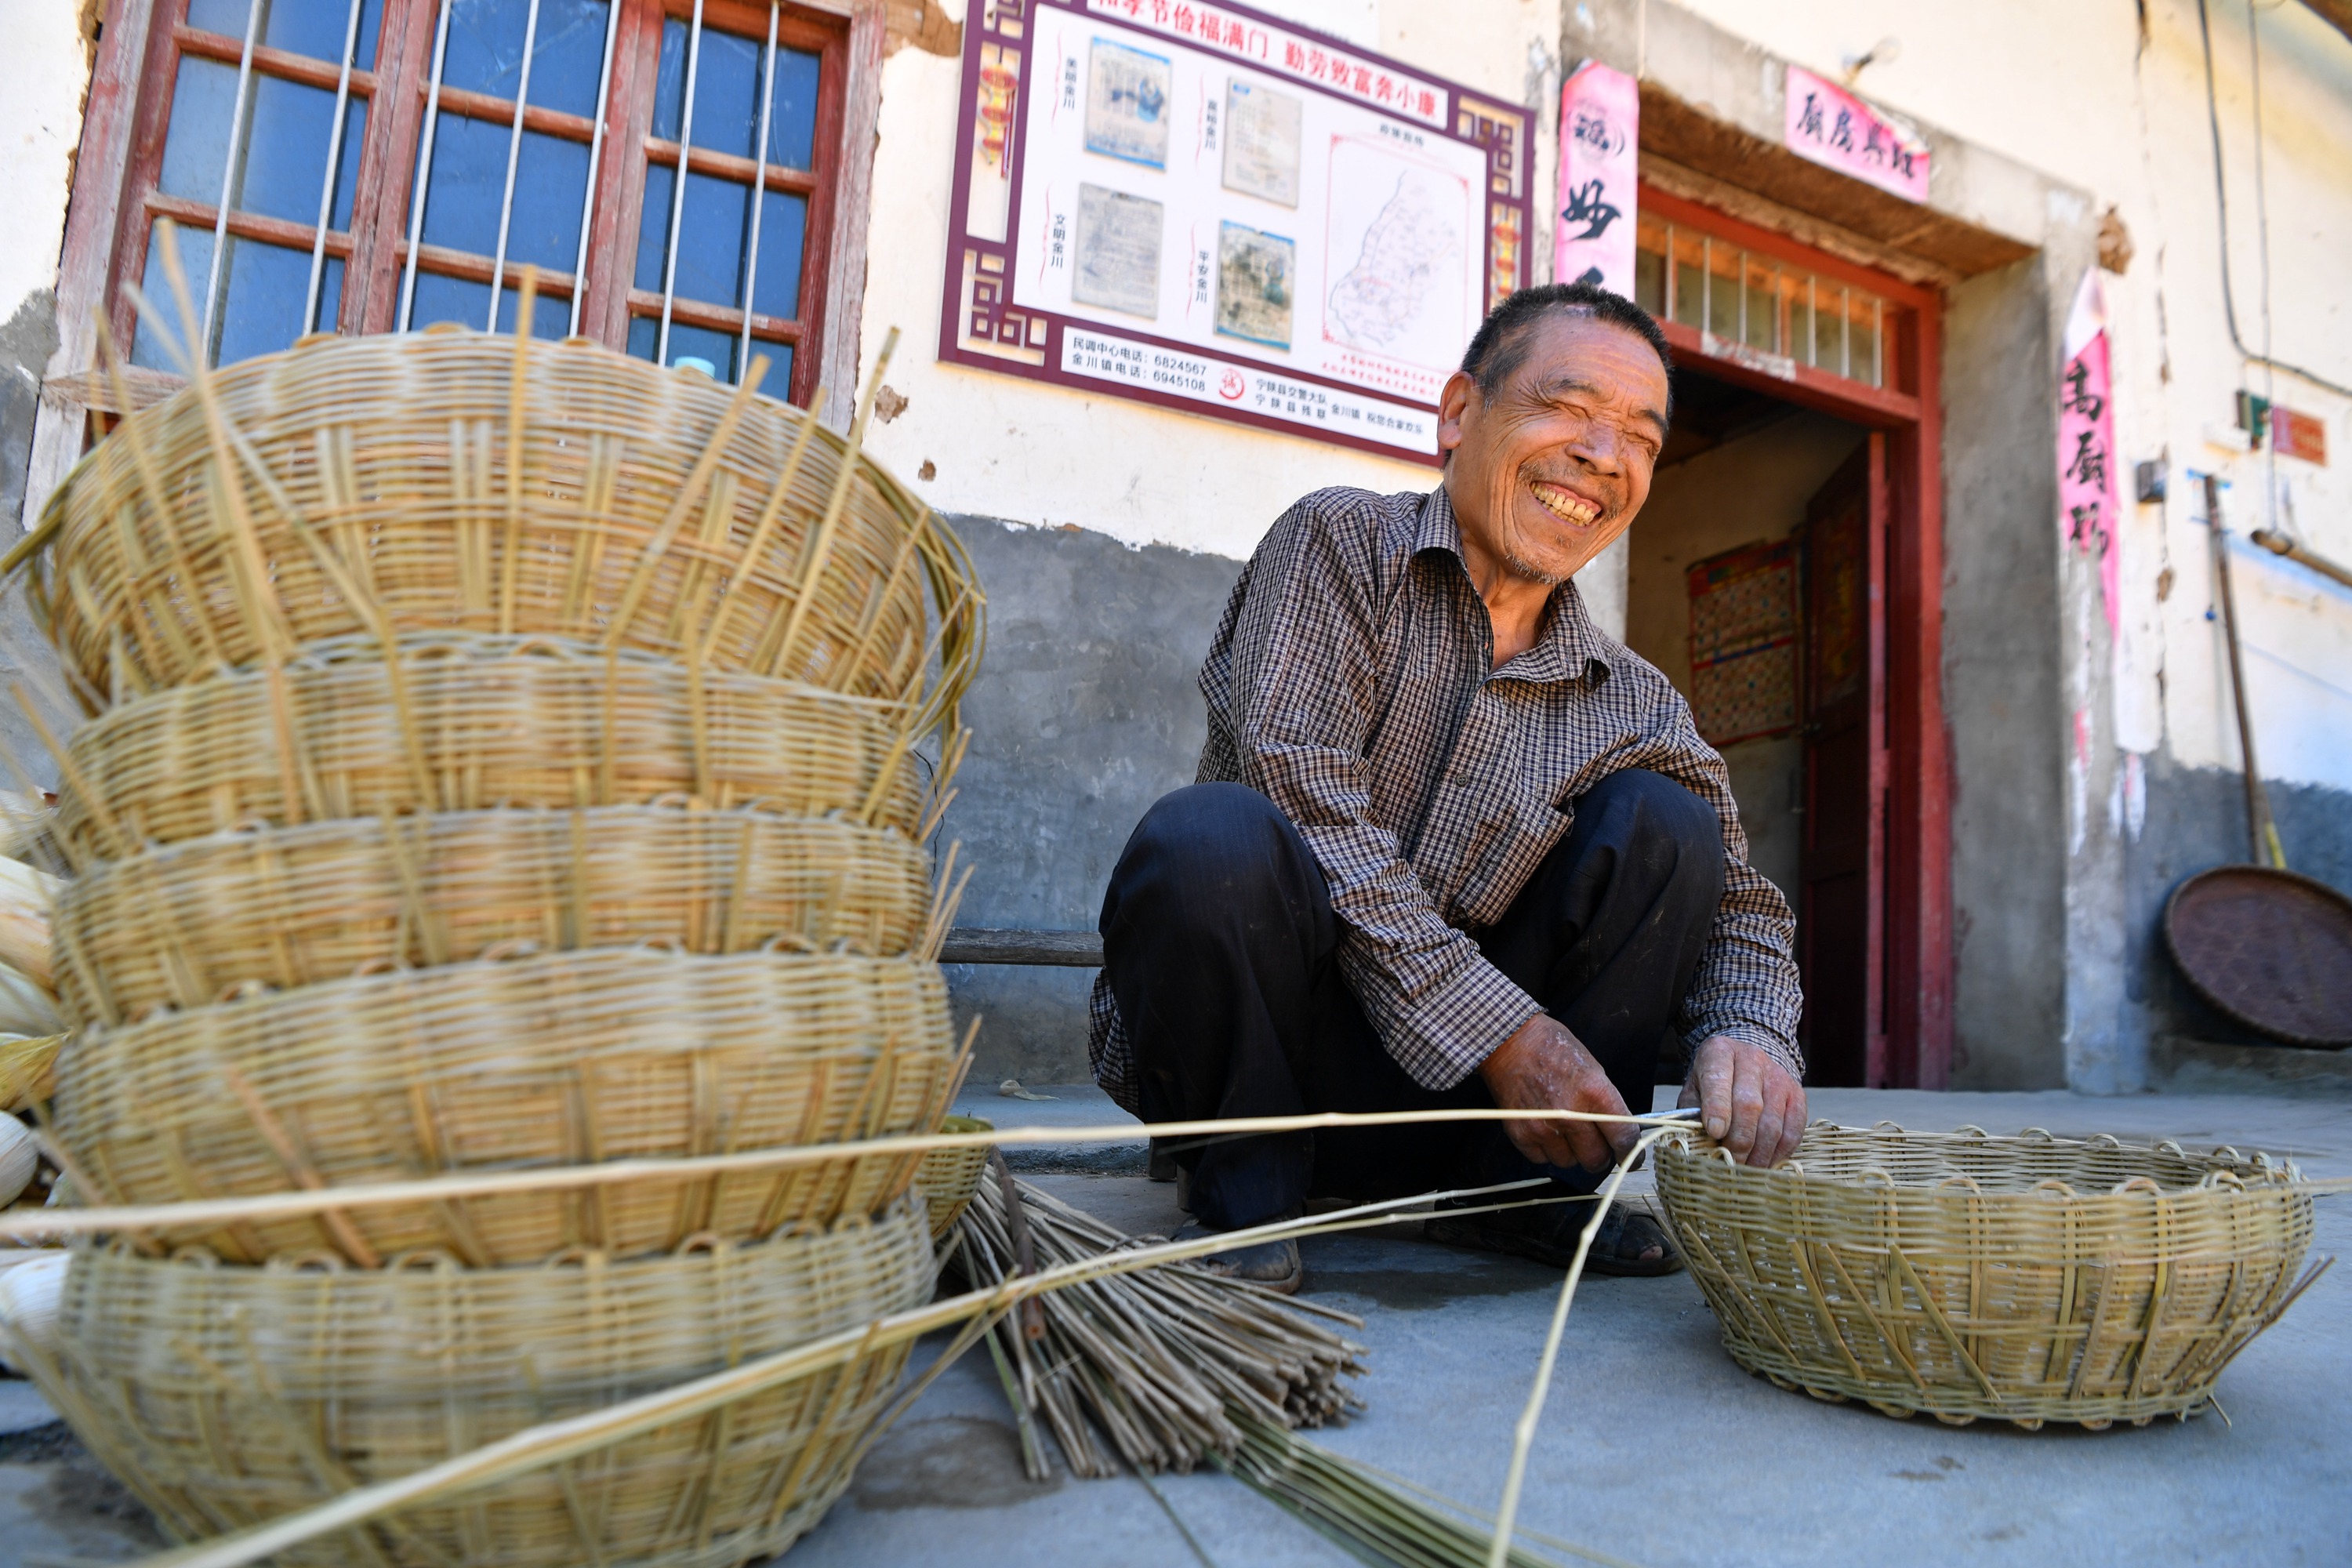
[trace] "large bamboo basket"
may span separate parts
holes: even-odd
[[[931,1250],[919,1205],[908,1204],[873,1222],[856,1216],[823,1232],[622,1263],[592,1253],[517,1268],[467,1269],[446,1258],[415,1255],[384,1270],[355,1271],[289,1259],[256,1268],[89,1249],[76,1254],[65,1284],[54,1357],[36,1358],[40,1387],[89,1447],[181,1537],[221,1534],[324,1501],[352,1487],[406,1475],[541,1422],[587,1413],[920,1304],[933,1289]],[[321,1539],[272,1558],[282,1563],[576,1568],[580,1564],[725,1568],[780,1551],[815,1523],[845,1485],[858,1448],[896,1386],[909,1348],[904,1344],[624,1441],[572,1463],[404,1510],[365,1529]]]
[[[932,907],[927,853],[898,831],[746,810],[709,811],[631,805],[562,811],[490,810],[396,818],[337,820],[210,836],[98,864],[63,886],[52,916],[53,963],[63,1006],[76,1026],[125,1024],[159,1006],[200,1007],[247,985],[291,988],[383,966],[447,964],[517,942],[550,950],[660,942],[694,952],[745,952],[765,946],[897,956],[922,942]]]
[[[977,593],[963,549],[918,499],[801,410],[571,338],[556,344],[440,327],[422,333],[320,338],[208,374],[163,403],[130,416],[58,486],[36,529],[33,604],[95,709],[231,667],[267,666],[322,637],[447,629],[568,637],[921,707],[926,721],[949,714],[976,666],[982,633]]]
[[[608,949],[373,975],[204,1008],[74,1037],[58,1063],[52,1132],[95,1202],[157,1203],[413,1179],[447,1172],[538,1169],[638,1157],[687,1157],[933,1131],[946,1110],[960,1072],[944,983],[936,964],[835,954],[702,957],[641,950]],[[881,1209],[908,1189],[921,1155],[858,1156],[714,1179],[664,1179],[347,1211],[176,1234],[239,1262],[326,1247],[366,1267],[401,1251],[438,1247],[475,1265],[531,1262],[574,1245],[624,1257],[671,1247],[699,1233],[755,1239],[784,1225]]]
[[[716,808],[748,805],[810,816],[838,813],[915,834],[943,780],[926,787],[906,729],[912,710],[736,672],[692,669],[670,660],[562,639],[423,633],[401,640],[391,661],[370,637],[311,645],[279,669],[236,674],[125,702],[80,728],[68,743],[58,832],[82,862],[247,826],[489,807],[628,805],[682,795]]]
[[[1734,1359],[1752,1372],[1828,1400],[1860,1399],[1889,1415],[1928,1412],[1951,1424],[2000,1417],[2032,1429],[2051,1419],[2097,1426],[2200,1412],[2226,1364],[2282,1313],[2312,1276],[2296,1277],[2312,1234],[2311,1193],[2291,1166],[2223,1149],[2200,1157],[2168,1142],[2150,1147],[2057,1139],[2037,1130],[2018,1137],[1912,1133],[1885,1123],[1867,1132],[1815,1122],[1790,1162],[1769,1172],[1743,1166],[1696,1132],[1669,1137],[1657,1150],[1657,1188],[1674,1231]]]

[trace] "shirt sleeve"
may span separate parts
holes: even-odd
[[[1387,1051],[1423,1087],[1441,1090],[1460,1081],[1541,1008],[1487,961],[1471,938],[1445,923],[1391,831],[1373,821],[1364,752],[1379,700],[1377,647],[1382,608],[1375,563],[1380,524],[1370,509],[1322,508],[1311,497],[1280,519],[1257,552],[1235,616],[1223,720],[1243,782],[1271,798],[1298,829],[1325,874],[1332,908],[1343,924],[1338,962]]]
[[[1793,955],[1794,919],[1783,893],[1748,861],[1748,843],[1722,758],[1697,732],[1686,702],[1661,678],[1643,754],[1625,764],[1653,769],[1680,783],[1715,809],[1721,824],[1725,853],[1725,889],[1708,940],[1675,1022],[1688,1055],[1711,1036],[1721,1035],[1759,1047],[1801,1079],[1805,1063],[1795,1038],[1801,1005],[1801,988]]]

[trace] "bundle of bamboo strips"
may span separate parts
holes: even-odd
[[[71,475],[0,571],[18,571],[92,726],[68,744],[26,705],[64,777],[57,967],[79,1025],[54,1059],[61,1150],[84,1202],[316,1190],[490,1165],[546,1171],[931,1131],[961,1073],[935,960],[957,889],[923,849],[963,744],[953,715],[980,654],[980,595],[954,536],[859,448],[891,346],[886,342],[846,440],[757,392],[763,359],[731,390],[578,342],[534,343],[530,274],[510,339],[441,328],[402,337],[307,339],[289,353],[218,370],[182,354],[186,389],[125,419]],[[858,1153],[767,1184],[628,1177],[518,1207],[464,1203],[206,1235],[205,1247],[75,1251],[55,1332],[1,1331],[89,1446],[183,1538],[242,1527],[439,1463],[548,1411],[690,1381],[927,1298],[936,1268],[911,1184],[919,1155]],[[452,1531],[396,1518],[320,1544],[309,1562],[721,1568],[782,1550],[831,1505],[898,1377],[906,1348],[873,1345],[689,1430],[605,1457],[591,1488],[569,1473],[491,1489]],[[578,1387],[551,1382],[531,1313],[516,1318],[514,1397],[491,1418],[468,1392],[478,1303],[535,1289],[595,1350]],[[47,934],[7,901],[52,890],[0,861],[0,1031],[50,1036]],[[309,1323],[364,1321],[403,1367],[372,1380],[343,1353],[305,1362],[304,1408],[273,1360]],[[132,294],[166,352],[199,340],[169,224],[160,251],[180,304],[181,336]],[[743,1331],[745,1268],[791,1257],[759,1308],[782,1338]],[[189,1084],[195,1122],[159,1115],[166,1084]],[[929,790],[916,786],[917,744],[937,737]]]
[[[1073,1473],[1085,1478],[1119,1475],[1119,1461],[1144,1472],[1190,1471],[1205,1459],[1233,1456],[1244,1441],[1243,1417],[1282,1426],[1319,1426],[1361,1406],[1344,1379],[1360,1373],[1362,1348],[1316,1320],[1361,1329],[1361,1320],[1308,1302],[1294,1300],[1192,1265],[1169,1265],[1139,1273],[1087,1279],[1045,1296],[1035,1311],[999,1322],[991,1342],[1024,1423],[1025,1461],[1034,1479],[1043,1479],[1045,1458],[1034,1440],[1033,1418],[1043,1415]],[[1135,1247],[1139,1242],[1038,1189],[1008,1178],[983,1187],[959,1224],[955,1259],[975,1289],[998,1286],[1010,1277]]]

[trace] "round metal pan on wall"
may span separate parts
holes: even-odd
[[[2318,1049],[2352,1047],[2352,900],[2323,882],[2283,869],[2239,865],[2216,868],[2186,879],[2170,895],[2163,920],[2166,940],[2183,975],[2201,997],[2233,1020],[2288,1044]]]

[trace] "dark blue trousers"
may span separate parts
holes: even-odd
[[[1319,866],[1296,828],[1269,798],[1235,784],[1181,788],[1154,804],[1130,838],[1110,879],[1100,921],[1108,981],[1134,1050],[1145,1120],[1162,1121],[1493,1105],[1477,1073],[1444,1090],[1423,1088],[1387,1054],[1335,962],[1340,931]],[[1717,814],[1690,792],[1656,773],[1632,769],[1611,774],[1577,802],[1573,825],[1498,922],[1472,934],[1488,959],[1580,1039],[1635,1112],[1648,1110],[1659,1044],[1689,985],[1722,895],[1724,854]],[[1593,1177],[1535,1165],[1517,1153],[1497,1123],[1459,1123],[1201,1140],[1171,1150],[1189,1173],[1192,1211],[1205,1225],[1229,1229],[1297,1215],[1309,1195],[1375,1199],[1545,1173],[1591,1191]]]

